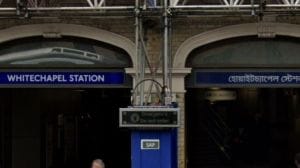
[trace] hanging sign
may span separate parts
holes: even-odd
[[[142,127],[140,128],[147,127],[178,127],[179,125],[179,119],[180,115],[179,112],[179,108],[167,108],[147,107],[132,107],[128,108],[120,108],[120,127]]]

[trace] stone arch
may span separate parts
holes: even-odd
[[[186,64],[186,61],[189,55],[193,50],[197,48],[205,45],[211,43],[222,40],[227,39],[238,37],[249,36],[253,36],[258,35],[258,23],[246,23],[248,24],[243,24],[228,26],[216,29],[199,34],[192,37],[183,42],[180,46],[175,54],[173,63],[173,67],[176,68],[184,68]],[[300,25],[293,24],[279,23],[268,23],[269,25],[267,26],[272,26],[272,31],[277,35],[293,37],[300,37]]]
[[[127,38],[117,34],[104,30],[88,26],[72,24],[53,23],[45,24],[37,24],[23,25],[11,27],[6,29],[0,30],[0,43],[23,38],[38,36],[47,36],[51,37],[62,36],[69,36],[85,38],[103,42],[120,48],[126,51],[130,57],[132,61],[134,67],[136,66],[135,45],[131,40]]]

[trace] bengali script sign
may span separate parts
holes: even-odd
[[[267,84],[274,85],[295,85],[299,84],[300,87],[300,72],[212,72],[198,71],[200,72],[196,72],[196,84],[199,85],[269,85]]]

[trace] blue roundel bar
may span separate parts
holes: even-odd
[[[45,71],[39,70],[29,70],[23,71],[12,70],[8,71],[0,71],[0,86],[3,85],[65,85],[74,86],[78,85],[83,86],[97,86],[108,85],[106,86],[115,85],[124,85],[126,81],[126,74],[122,71],[101,71],[103,70],[82,71],[62,70],[64,71],[56,70],[49,70]]]
[[[194,86],[199,87],[210,87],[214,86],[225,87],[247,87],[251,86],[258,87],[300,87],[300,71],[296,70],[231,70],[225,69],[223,70],[198,70],[194,72]]]

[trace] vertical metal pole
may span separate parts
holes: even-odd
[[[163,50],[164,54],[163,55],[163,84],[164,86],[169,88],[168,71],[169,64],[168,61],[169,56],[168,41],[169,31],[168,14],[168,0],[164,0],[164,36],[163,41],[164,39]]]
[[[16,0],[16,7],[17,11],[16,9],[16,15],[20,15],[20,0]]]
[[[139,44],[140,48],[139,46],[140,53],[139,58],[140,56],[140,66],[141,66],[140,71],[141,75],[140,73],[140,81],[143,80],[144,80],[145,76],[145,52],[142,48],[141,46],[142,44],[141,45],[143,38],[142,40],[143,36],[143,30],[142,21],[140,17],[139,20],[139,32],[140,30],[139,37],[140,39]],[[145,85],[143,82],[140,86],[140,105],[143,106],[144,104],[144,98],[145,100],[144,93]]]
[[[168,0],[164,0],[164,6],[163,17],[164,26],[163,51],[163,74],[164,96],[164,105],[170,105],[171,103],[170,82],[169,70],[169,60],[170,56],[169,51],[169,21],[168,14],[169,16],[168,5]]]
[[[142,27],[139,8],[140,8],[139,0],[136,0],[135,3],[136,16],[135,17],[135,36],[136,54],[136,63],[137,61],[136,70],[136,84],[144,79],[145,67],[145,61],[144,56],[141,50],[141,43],[140,41],[142,37],[140,32],[142,28]],[[140,84],[140,85],[137,89],[137,94],[136,94],[134,99],[139,102],[134,102],[136,106],[137,105],[143,105],[144,101],[144,84]]]
[[[136,75],[135,84],[137,84],[140,80],[140,68],[139,61],[140,63],[139,54],[139,0],[136,0],[135,7],[135,37],[136,56]],[[136,94],[132,96],[134,96],[135,103],[134,101],[135,105],[136,105],[137,102],[135,101],[139,101],[138,98],[139,93],[140,89],[138,87],[136,93],[137,94],[133,93]]]
[[[169,56],[168,60],[169,62],[168,66],[169,65],[168,75],[169,77],[169,83],[170,95],[172,98],[172,67],[173,69],[172,64],[172,50],[171,52],[172,44],[172,22],[171,18],[169,18],[168,27],[169,25],[168,34],[169,32],[168,41]]]

